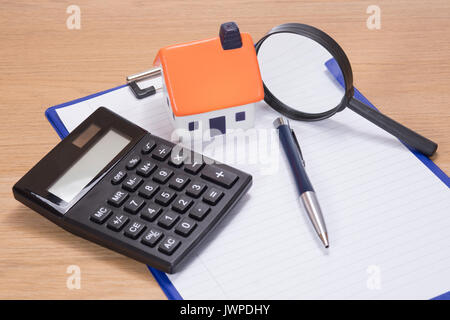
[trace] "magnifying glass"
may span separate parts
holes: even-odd
[[[272,29],[261,39],[255,45],[263,81],[266,103],[280,113],[294,120],[311,121],[316,121],[328,118],[347,107],[399,139],[411,147],[428,156],[432,156],[437,148],[437,144],[406,127],[358,100],[354,97],[353,76],[350,62],[342,49],[332,38],[322,31],[312,26],[295,23],[289,23],[280,25]],[[331,74],[324,70],[325,62],[331,59],[335,59],[342,73],[344,85],[344,90],[323,90],[323,81],[330,81]]]

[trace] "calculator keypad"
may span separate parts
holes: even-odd
[[[118,208],[124,203],[123,209],[130,214],[137,215],[145,221],[155,224],[163,229],[173,231],[184,238],[189,237],[200,221],[204,220],[211,210],[210,205],[216,205],[225,194],[214,185],[230,188],[239,177],[234,173],[213,165],[207,165],[202,161],[193,158],[192,163],[183,163],[190,158],[183,155],[175,155],[169,156],[173,147],[163,144],[159,145],[153,140],[147,140],[141,148],[141,154],[148,155],[149,159],[135,154],[128,158],[124,169],[117,170],[110,181],[115,185],[123,181],[122,188],[132,193],[138,190],[137,195],[129,198],[126,192],[118,191],[107,201]],[[126,225],[124,233],[128,238],[137,239],[146,227],[145,223],[135,221],[129,222],[129,218],[123,214],[114,214],[108,222],[108,228],[115,231],[120,231]],[[147,246],[154,247],[164,236],[163,232],[156,228],[151,228],[142,237],[141,242]],[[172,254],[182,242],[173,237],[166,237],[159,247],[159,251],[168,255]],[[172,168],[171,170],[157,161],[165,161],[169,157],[167,162]],[[192,180],[189,175],[196,175],[201,172],[200,179]],[[189,217],[179,218],[182,214],[188,214]],[[148,205],[145,201],[154,198]],[[214,183],[208,187],[206,181]],[[110,211],[104,220],[112,213]],[[126,170],[131,171],[128,175]]]
[[[172,145],[166,141],[148,134],[134,149],[117,164],[105,180],[110,186],[110,193],[105,195],[104,204],[89,212],[90,223],[98,228],[104,228],[104,232],[123,241],[147,253],[150,260],[152,255],[160,259],[170,261],[171,257],[180,255],[185,250],[192,250],[197,238],[205,236],[213,224],[217,223],[219,216],[225,214],[227,205],[233,198],[242,177],[230,167],[206,163],[201,158],[192,158],[193,153],[174,154]]]

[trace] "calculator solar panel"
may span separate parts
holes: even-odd
[[[191,151],[183,150],[166,140],[145,132],[133,147],[119,158],[110,168],[106,168],[101,176],[80,199],[76,201],[62,217],[54,217],[53,213],[49,214],[44,205],[36,207],[36,199],[24,194],[24,178],[15,185],[14,190],[16,198],[68,230],[74,233],[168,273],[174,273],[181,268],[187,257],[218,224],[245,193],[251,185],[252,179],[250,175],[231,167],[211,160]],[[104,108],[101,112],[106,112],[117,118],[121,118]]]

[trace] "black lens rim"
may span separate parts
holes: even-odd
[[[275,97],[263,82],[264,94],[264,99],[266,103],[278,112],[291,119],[305,121],[316,121],[328,118],[345,108],[354,94],[352,69],[349,61],[344,51],[334,39],[324,32],[312,26],[298,23],[286,23],[273,28],[262,38],[255,44],[256,55],[258,54],[260,47],[266,39],[275,34],[282,33],[291,33],[307,37],[323,46],[334,58],[338,64],[343,74],[345,89],[344,95],[340,103],[335,107],[325,112],[312,114],[299,111],[285,104]]]

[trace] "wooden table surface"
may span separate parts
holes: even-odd
[[[150,68],[159,47],[215,36],[221,22],[236,21],[242,31],[250,32],[256,40],[272,27],[285,22],[301,22],[319,27],[333,36],[346,52],[353,66],[355,85],[382,111],[440,144],[434,160],[446,173],[450,172],[450,2],[446,0],[434,1],[237,1],[129,1],[34,1],[2,0],[0,15],[0,149],[0,298],[125,299],[165,299],[165,295],[144,265],[70,234],[14,200],[11,189],[14,183],[60,140],[44,116],[44,110],[48,107],[122,84],[127,75]],[[366,25],[368,5],[377,4],[381,10],[381,30],[369,30]],[[81,30],[69,30],[65,24],[69,15],[66,10],[73,3],[81,8]],[[69,290],[66,285],[68,265],[78,265],[81,269],[81,288]]]

